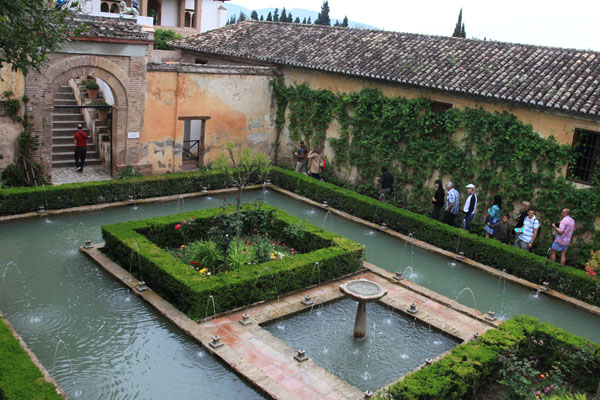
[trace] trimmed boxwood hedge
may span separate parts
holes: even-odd
[[[43,204],[47,210],[60,209],[88,205],[128,200],[130,195],[137,199],[186,193],[200,192],[205,185],[213,190],[223,188],[226,180],[224,175],[214,171],[209,172],[196,172],[168,174],[126,179],[66,184],[53,186],[8,188],[0,190],[0,215],[8,215],[25,213],[35,211]]]
[[[34,400],[59,400],[63,398],[56,392],[56,388],[50,383],[45,380],[41,372],[33,363],[26,351],[22,348],[20,343],[13,335],[8,326],[0,318],[0,399],[13,400],[29,399]]]
[[[569,380],[577,383],[580,388],[589,392],[595,392],[600,376],[600,346],[589,341],[546,323],[540,323],[537,319],[527,316],[515,316],[497,328],[488,331],[478,339],[456,347],[449,354],[433,364],[406,376],[402,381],[392,385],[387,393],[379,393],[377,399],[410,400],[458,399],[477,398],[478,389],[491,381],[501,365],[498,355],[517,350],[518,357],[526,357],[532,355],[541,360],[544,367],[548,368],[556,361],[560,361],[569,373]],[[578,350],[584,348],[591,353],[591,360],[587,364],[575,357],[569,356]]]
[[[441,248],[451,251],[463,251],[466,257],[535,283],[549,282],[551,288],[594,305],[600,305],[600,292],[593,281],[581,270],[559,264],[509,245],[472,234],[464,230],[449,226],[425,216],[387,204],[371,198],[326,182],[321,182],[305,175],[273,166],[270,176],[274,184],[280,187],[320,202],[325,201],[331,206],[363,219],[379,224],[386,222],[391,229],[406,234],[413,233],[414,237]]]
[[[356,271],[361,268],[364,249],[360,244],[305,222],[306,235],[301,241],[285,235],[284,228],[302,221],[274,208],[263,205],[262,209],[273,210],[273,216],[267,229],[270,236],[281,240],[302,252],[290,258],[253,265],[207,277],[190,268],[175,257],[163,246],[180,245],[183,241],[182,233],[185,228],[186,241],[201,239],[210,226],[212,218],[224,209],[212,209],[183,213],[176,215],[114,224],[101,227],[106,246],[104,251],[124,268],[129,268],[136,274],[141,267],[143,280],[154,290],[191,318],[198,319],[205,317],[209,296],[213,296],[217,313],[248,305],[251,302],[272,299],[281,294],[316,284],[315,262],[319,263],[319,275],[321,280],[330,280]],[[182,225],[182,230],[175,230],[173,226],[185,219],[189,221],[193,216],[195,222]],[[227,207],[225,212],[234,212],[233,207]],[[138,248],[142,267],[138,266]]]

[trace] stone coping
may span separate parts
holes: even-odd
[[[534,290],[541,289],[539,285],[491,267],[466,257],[459,259],[459,255],[389,229],[382,229],[380,225],[361,219],[343,211],[323,206],[323,204],[270,184],[270,188],[295,199],[333,213],[347,219],[395,237],[424,249],[461,262],[472,267],[479,269],[491,275]],[[236,192],[236,188],[230,188],[205,192],[197,192],[141,199],[136,199],[136,203],[142,204],[147,203],[172,201],[181,198],[194,197]],[[547,295],[566,302],[575,307],[586,311],[600,317],[600,306],[591,305],[581,300],[573,298],[553,289],[541,292]],[[55,210],[47,210],[46,215],[56,215],[67,213],[92,211],[131,204],[127,201],[116,202],[91,205]],[[0,222],[41,216],[38,212],[28,212],[30,213],[0,216]],[[264,185],[249,185],[246,189],[250,190],[263,188]]]
[[[55,380],[41,363],[36,356],[28,347],[22,338],[15,330],[6,317],[0,311],[0,318],[2,322],[6,324],[9,329],[14,337],[18,340],[21,346],[26,352],[30,358],[32,362],[39,370],[43,374],[44,380],[52,384],[55,388],[57,393],[62,397],[66,399],[67,398],[66,394],[58,384]]]
[[[379,303],[398,312],[405,313],[435,328],[465,342],[499,325],[500,321],[489,322],[482,318],[483,314],[476,310],[470,309],[442,296],[420,287],[420,292],[412,290],[419,285],[395,281],[387,272],[369,264],[367,268],[333,281],[325,282],[307,289],[284,294],[277,299],[258,303],[201,320],[196,323],[163,299],[151,289],[142,284],[128,272],[112,261],[100,251],[103,245],[94,245],[88,248],[80,247],[82,251],[167,318],[253,385],[271,397],[277,399],[362,399],[363,392],[341,379],[310,359],[300,362],[294,358],[297,351],[261,327],[264,323],[301,312],[317,305],[329,303],[344,297],[338,285],[360,278],[368,279],[384,287],[389,292]],[[407,311],[413,302],[419,308],[417,313],[410,315]],[[308,293],[314,302],[308,305],[302,302]],[[425,360],[417,369],[426,366]],[[141,285],[145,287],[143,291],[137,290]],[[444,357],[445,353],[435,358]]]

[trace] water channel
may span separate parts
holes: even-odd
[[[71,398],[96,399],[189,399],[193,398],[258,399],[263,397],[208,354],[201,347],[172,325],[78,251],[85,238],[101,242],[100,226],[116,222],[172,214],[187,210],[215,207],[223,205],[221,196],[186,199],[184,204],[172,202],[126,206],[98,211],[16,220],[0,224],[0,309],[40,360]],[[331,215],[326,220],[324,211],[268,190],[265,196],[267,203],[364,244],[367,248],[367,261],[393,272],[411,267],[406,278],[454,299],[462,292],[458,301],[486,312],[492,308],[503,319],[518,314],[529,314],[600,343],[600,318],[548,297],[488,275],[475,269],[406,244],[402,241]],[[244,201],[252,201],[264,195],[260,190],[244,194]],[[472,289],[475,299],[465,290],[465,286]],[[233,194],[226,202],[235,202]]]

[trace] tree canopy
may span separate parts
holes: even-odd
[[[463,21],[462,23],[462,7],[459,13],[458,20],[455,27],[454,31],[452,35],[454,37],[459,37],[464,38],[466,37],[465,26]]]
[[[13,70],[26,74],[32,69],[39,72],[41,67],[47,59],[47,54],[58,51],[63,43],[71,36],[79,35],[84,28],[71,29],[69,22],[74,18],[77,3],[69,4],[65,1],[55,3],[47,0],[0,0],[0,67],[5,63],[10,63]]]
[[[323,25],[331,25],[329,14],[330,9],[329,8],[328,2],[329,1],[325,0],[322,5],[322,9],[314,23],[314,24]]]

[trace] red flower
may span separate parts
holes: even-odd
[[[194,217],[191,217],[191,221],[194,221]]]
[[[285,243],[282,243],[282,247],[285,247],[286,246]]]
[[[180,224],[176,224],[174,228],[176,229],[174,230],[180,230],[181,226]]]

